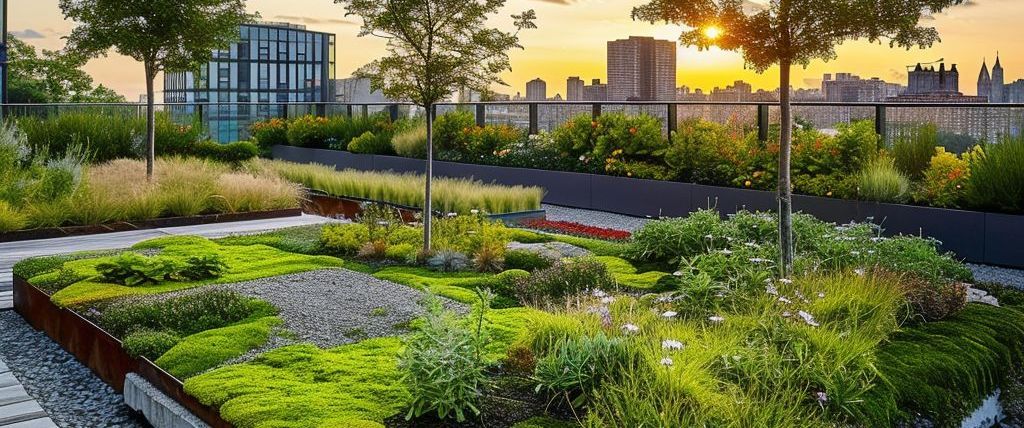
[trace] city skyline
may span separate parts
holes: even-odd
[[[585,83],[597,78],[607,80],[605,47],[607,41],[637,36],[676,41],[681,28],[672,25],[639,23],[630,20],[629,11],[641,1],[585,0],[509,0],[505,13],[495,19],[498,24],[506,24],[508,14],[528,8],[537,9],[539,30],[524,34],[522,42],[527,50],[511,52],[513,71],[503,74],[510,87],[494,88],[501,92],[514,94],[523,90],[527,81],[538,77],[550,83],[559,82],[549,93],[566,95],[564,83],[567,76],[579,76]],[[794,69],[795,88],[820,88],[823,74],[842,72],[861,75],[865,78],[877,77],[890,82],[906,82],[906,65],[943,58],[959,64],[961,70],[980,70],[984,59],[991,66],[996,51],[1002,50],[1002,65],[1007,71],[1007,83],[1016,80],[1024,68],[1024,55],[1009,48],[1016,32],[1013,11],[1024,13],[1024,4],[1008,0],[989,0],[955,8],[928,21],[941,31],[944,42],[930,49],[906,51],[863,42],[849,43],[839,49],[839,59],[828,63],[816,62],[806,69]],[[261,13],[263,21],[285,21],[307,25],[311,30],[335,33],[338,38],[338,77],[346,77],[355,69],[383,53],[383,42],[372,38],[356,38],[360,22],[344,16],[343,8],[328,0],[298,0],[285,4],[271,0],[249,0],[249,9]],[[761,75],[745,69],[740,54],[715,50],[700,52],[693,48],[678,46],[677,83],[709,92],[715,87],[723,87],[737,80],[748,82],[756,89],[773,90],[778,87],[775,68]],[[10,7],[10,31],[39,48],[56,49],[63,47],[62,39],[75,25],[62,19],[56,0],[41,0]],[[144,84],[138,76],[141,65],[112,54],[109,58],[93,60],[86,68],[98,81],[133,99],[144,90]],[[966,95],[974,95],[976,88],[971,84],[961,88]],[[595,22],[602,28],[595,36]]]

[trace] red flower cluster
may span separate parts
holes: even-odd
[[[572,222],[541,220],[540,219],[523,221],[522,226],[533,229],[550,232],[598,239],[618,241],[628,240],[631,236],[631,232],[589,226]]]

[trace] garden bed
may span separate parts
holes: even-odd
[[[57,238],[119,232],[161,228],[257,220],[301,216],[304,210],[297,208],[290,208],[266,211],[233,213],[210,214],[180,217],[173,217],[127,222],[117,222],[98,225],[45,228],[14,231],[0,233],[0,242],[8,242]]]
[[[310,191],[302,209],[307,213],[332,218],[342,218],[352,220],[358,219],[364,211],[364,207],[369,203],[383,205],[391,207],[398,213],[403,221],[407,223],[418,222],[422,209],[372,200],[348,197],[339,197],[328,195],[322,192]],[[545,219],[545,210],[531,210],[527,211],[499,214],[488,214],[488,218],[510,223],[518,223],[524,221]]]
[[[685,216],[700,209],[716,208],[723,213],[731,213],[741,210],[775,210],[777,206],[774,192],[579,173],[477,165],[435,161],[433,170],[438,177],[467,178],[508,185],[538,186],[545,189],[544,203],[644,217],[664,217]],[[1019,268],[1024,267],[1024,231],[1024,216],[819,197],[802,195],[794,195],[794,209],[812,214],[825,221],[841,223],[871,219],[881,224],[888,234],[906,234],[932,237],[942,242],[943,249],[952,251],[965,261]],[[417,172],[425,168],[422,160],[287,146],[273,146],[273,154],[276,159],[332,165],[339,169],[375,171]]]
[[[183,383],[144,357],[133,358],[123,349],[122,342],[73,310],[62,308],[52,302],[50,296],[32,285],[25,279],[15,274],[13,287],[15,311],[20,315],[34,328],[43,332],[94,372],[102,380],[119,393],[124,390],[125,378],[129,373],[137,373],[164,393],[214,428],[224,428],[233,426],[223,420],[216,409],[202,404],[185,392]]]

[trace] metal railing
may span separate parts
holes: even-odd
[[[697,118],[732,125],[750,132],[757,131],[759,138],[766,139],[772,126],[778,124],[780,120],[778,102],[679,102],[506,102],[442,103],[435,106],[438,115],[457,109],[473,114],[478,125],[508,125],[522,128],[532,134],[553,130],[578,114],[588,114],[596,117],[611,112],[621,112],[629,114],[646,114],[660,119],[664,134],[671,134],[684,121]],[[994,141],[1004,135],[1018,136],[1024,129],[1024,104],[890,103],[859,103],[793,102],[794,117],[819,129],[835,129],[841,124],[862,120],[873,120],[877,132],[888,144],[909,128],[933,123],[955,151],[981,141]],[[305,115],[354,117],[383,113],[392,119],[421,117],[425,110],[408,103],[202,103],[184,104],[162,103],[155,106],[157,110],[169,114],[176,122],[189,123],[198,120],[213,139],[223,142],[248,139],[248,128],[253,122],[273,118],[292,118]],[[142,117],[145,113],[145,104],[124,103],[120,104],[12,104],[2,106],[5,116],[15,118],[28,116],[47,117],[74,112],[88,112]]]

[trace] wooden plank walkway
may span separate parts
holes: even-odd
[[[11,289],[13,280],[11,270],[14,264],[21,260],[31,257],[84,251],[126,248],[141,241],[168,235],[197,235],[213,238],[236,234],[253,233],[290,227],[325,223],[337,221],[319,216],[304,215],[294,217],[225,223],[143,230],[41,240],[0,243],[0,311],[12,309],[13,305]]]

